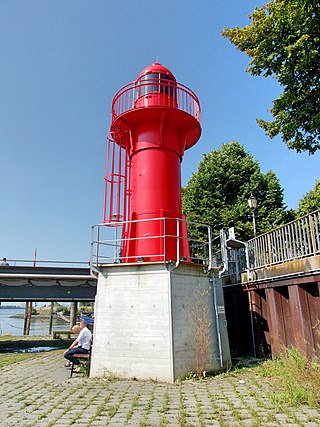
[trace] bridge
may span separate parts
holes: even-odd
[[[9,260],[12,265],[0,267],[0,302],[9,301],[33,301],[37,302],[44,301],[62,301],[66,302],[79,301],[95,301],[97,279],[91,275],[89,267],[80,267],[81,263],[69,263],[58,261],[54,262],[50,261],[42,261],[43,264],[52,264],[43,266],[32,266],[32,261],[20,260]],[[31,264],[29,265],[20,265],[22,264]]]
[[[255,355],[262,357],[269,354],[279,354],[286,348],[293,346],[300,350],[311,358],[320,352],[320,209],[310,214],[284,225],[244,243],[237,248],[229,248],[227,252],[228,258],[227,262],[228,268],[223,277],[225,288],[226,311],[229,324],[229,335],[234,347],[242,353],[248,344],[248,331],[251,331],[252,349]],[[243,293],[247,294],[244,300]],[[247,308],[249,303],[249,315]]]

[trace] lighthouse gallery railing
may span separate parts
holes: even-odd
[[[147,98],[154,94],[159,94],[165,97],[166,101],[164,105],[181,110],[193,116],[196,120],[200,122],[200,103],[195,93],[186,86],[180,83],[163,79],[149,79],[144,82],[132,82],[123,87],[115,94],[112,105],[112,119],[113,121],[119,116],[131,110],[144,107],[138,107],[137,100],[143,97]]]
[[[121,221],[117,222],[100,224],[92,226],[90,266],[92,272],[100,271],[101,267],[112,264],[119,264],[123,262],[130,263],[142,263],[150,257],[156,257],[161,262],[172,267],[177,267],[181,261],[199,264],[209,271],[212,266],[212,234],[211,227],[206,225],[191,222],[177,218],[154,218],[154,219],[131,221]],[[163,252],[156,254],[144,254],[143,256],[135,255],[130,257],[122,255],[123,241],[123,229],[127,227],[129,223],[154,222],[162,222],[164,233],[160,235],[145,236],[140,238],[126,239],[130,240],[160,239],[164,242],[163,247]],[[180,233],[182,223],[186,223],[188,227],[195,229],[200,229],[200,234],[204,237],[195,239],[189,237],[186,239],[190,249],[190,255],[187,259],[180,257],[180,250],[183,238]],[[175,259],[169,259],[166,247],[166,242],[171,239],[175,239],[176,243],[176,250]],[[176,234],[166,234],[166,221],[176,221]]]

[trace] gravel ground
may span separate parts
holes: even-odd
[[[320,426],[320,411],[306,406],[279,408],[273,402],[273,388],[271,379],[258,377],[254,369],[220,375],[200,381],[184,381],[175,385],[145,381],[125,380],[109,378],[97,379],[89,379],[80,374],[76,374],[70,379],[70,370],[64,367],[63,351],[55,351],[40,354],[34,357],[0,368],[1,393],[0,398],[0,426],[8,427],[19,426],[35,426],[39,427],[60,426],[178,426],[267,426],[306,426],[313,427]]]

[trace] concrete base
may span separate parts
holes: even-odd
[[[155,263],[129,265],[123,264],[106,267],[99,275],[95,308],[95,322],[91,366],[91,377],[100,377],[111,373],[118,376],[127,378],[152,379],[167,382],[172,382],[199,367],[209,371],[220,370],[231,363],[226,327],[221,283],[204,273],[201,267],[188,264],[183,264],[169,272],[164,265]]]

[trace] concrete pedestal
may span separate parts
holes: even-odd
[[[184,263],[170,272],[163,264],[142,263],[133,265],[121,264],[106,267],[99,275],[95,308],[95,322],[91,366],[91,377],[100,377],[111,373],[118,376],[127,378],[150,379],[168,382],[173,382],[193,370],[200,362],[207,371],[217,371],[230,364],[230,354],[227,335],[221,283],[204,273],[202,267]]]

